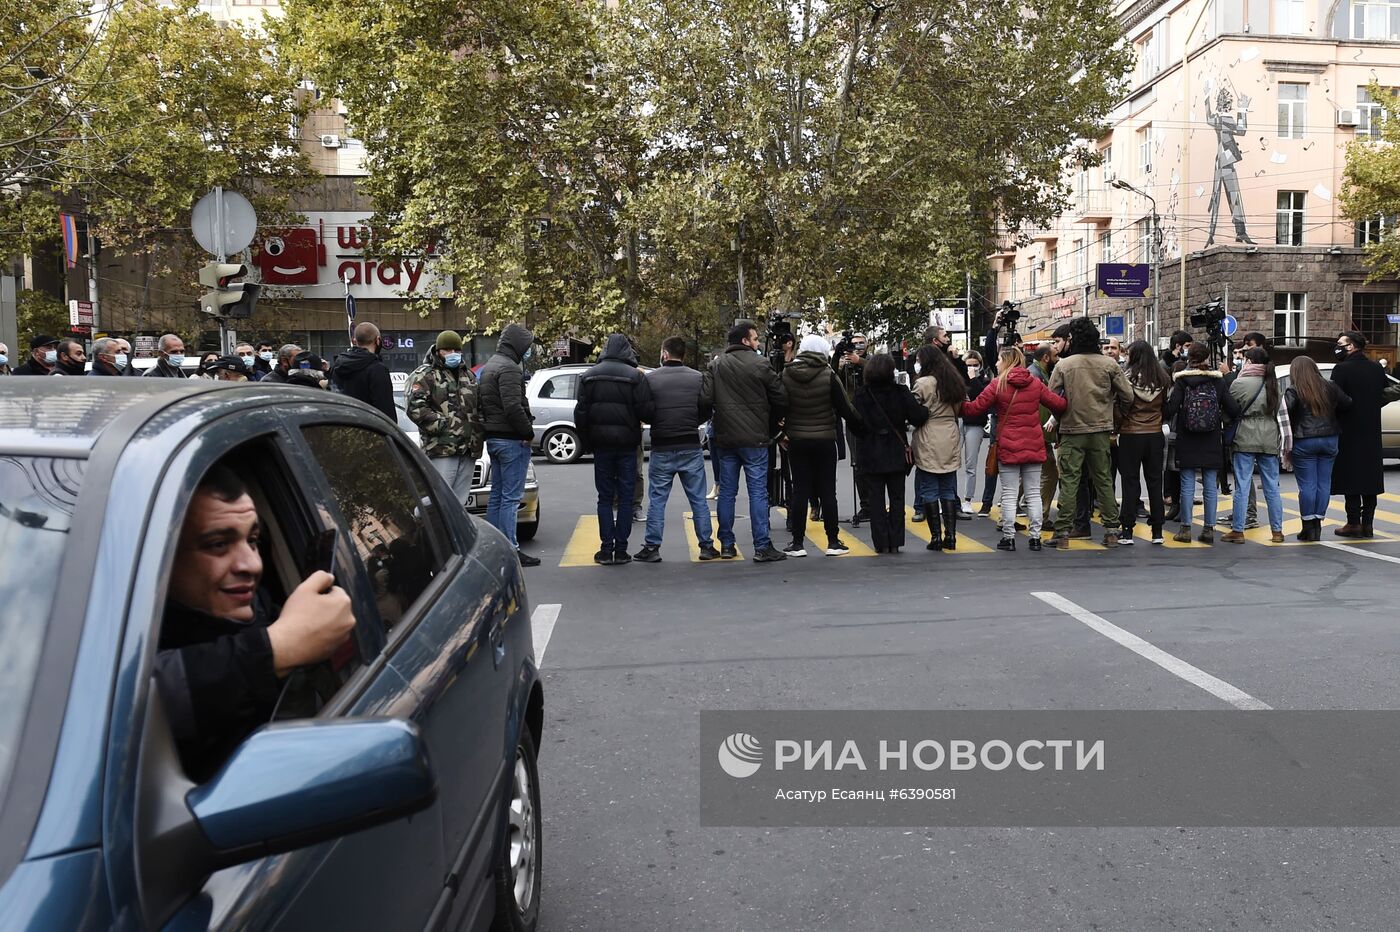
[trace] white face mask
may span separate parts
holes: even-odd
[[[968,366],[968,372],[969,378],[976,378],[980,372],[980,367],[976,366]]]

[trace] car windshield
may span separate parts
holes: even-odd
[[[0,655],[0,799],[6,795],[13,763],[31,695],[72,520],[84,463],[80,460],[0,455],[0,641],[6,648]]]

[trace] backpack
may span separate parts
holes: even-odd
[[[1186,386],[1186,393],[1183,406],[1184,416],[1184,428],[1187,432],[1208,433],[1220,429],[1222,414],[1217,387],[1213,380],[1204,380],[1200,383]]]

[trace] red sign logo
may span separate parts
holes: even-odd
[[[318,266],[324,264],[324,248],[319,244],[316,230],[309,228],[292,228],[268,237],[263,241],[256,260],[264,283],[274,285],[318,285]]]

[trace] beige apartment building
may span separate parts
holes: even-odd
[[[1121,326],[1124,340],[1143,337],[1158,346],[1196,306],[1221,298],[1241,331],[1258,330],[1278,340],[1333,336],[1341,329],[1358,329],[1374,343],[1396,345],[1400,282],[1368,283],[1361,250],[1392,218],[1356,225],[1342,218],[1339,202],[1348,144],[1377,136],[1386,114],[1371,100],[1368,85],[1400,86],[1400,1],[1304,0],[1133,0],[1118,8],[1124,33],[1138,53],[1128,97],[1110,114],[1110,132],[1095,143],[1103,164],[1073,175],[1073,209],[1045,228],[1030,230],[1031,243],[1019,249],[1012,240],[989,257],[992,302],[1021,301],[1023,335],[1046,332],[1072,316],[1088,314],[1108,333]],[[1097,287],[1096,265],[1152,262],[1154,201],[1161,231],[1160,306],[1155,319],[1153,298],[1105,298]]]

